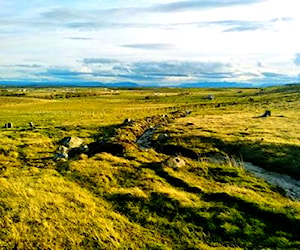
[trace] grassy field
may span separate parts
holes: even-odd
[[[300,249],[300,202],[289,198],[282,190],[245,171],[242,162],[250,162],[265,169],[287,174],[300,181],[300,85],[258,89],[127,89],[73,88],[0,89],[0,249]],[[60,142],[65,137],[79,137],[88,147],[88,152],[79,148],[70,150],[68,159],[53,160]],[[146,132],[151,131],[151,147],[145,149],[137,146],[137,139]],[[271,117],[260,117],[267,110],[271,111]],[[13,123],[13,128],[4,128],[5,123]],[[123,123],[124,119],[132,119],[134,122]],[[213,95],[214,99],[209,101],[208,95]],[[34,127],[29,126],[30,121],[34,123]]]

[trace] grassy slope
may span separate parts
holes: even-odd
[[[1,143],[0,148],[0,248],[36,249],[87,248],[145,248],[150,249],[193,248],[197,249],[226,248],[299,248],[300,203],[286,198],[278,189],[251,175],[228,158],[225,163],[210,163],[206,157],[219,157],[225,155],[235,155],[270,169],[289,173],[299,178],[299,152],[300,140],[299,121],[300,99],[299,88],[283,87],[261,91],[251,89],[240,92],[236,90],[191,90],[187,91],[167,89],[157,90],[120,91],[116,94],[105,90],[94,90],[95,96],[88,90],[78,89],[79,97],[63,98],[66,94],[75,92],[63,90],[31,90],[21,97],[1,96],[0,123],[13,122],[16,128],[0,130]],[[142,151],[136,148],[131,148],[121,155],[115,156],[108,153],[100,153],[88,158],[85,154],[65,162],[53,162],[52,157],[58,140],[65,136],[73,135],[81,137],[88,143],[105,135],[112,125],[120,123],[127,117],[138,119],[151,115],[167,113],[181,107],[194,111],[191,116],[178,119],[159,129],[154,137],[166,132],[170,136],[164,146],[174,145],[197,152],[198,159],[185,158],[186,165],[179,169],[169,168],[166,162],[169,156],[152,150]],[[272,118],[253,118],[262,114],[266,109],[272,110]],[[212,102],[202,98],[211,92],[217,97]],[[30,120],[38,126],[34,129],[28,129]]]

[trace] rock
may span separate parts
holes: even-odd
[[[168,159],[166,163],[168,167],[170,167],[174,169],[177,169],[182,167],[185,166],[186,163],[185,162],[182,158],[177,156],[178,157],[172,157]]]
[[[81,138],[70,136],[72,137],[66,137],[62,139],[59,143],[60,144],[70,149],[72,148],[76,148],[80,147],[83,143],[83,140]]]
[[[191,114],[193,112],[189,110],[186,110],[185,112],[185,116],[187,116]]]
[[[54,160],[58,160],[63,159],[65,160],[69,158],[70,157],[74,157],[77,155],[88,152],[88,149],[86,145],[83,145],[83,141],[81,138],[75,137],[66,137],[59,141],[59,143],[60,145],[56,151],[54,155]]]
[[[266,110],[264,114],[259,117],[270,117],[271,115],[271,111],[270,110]]]
[[[32,128],[36,127],[35,126],[33,122],[29,122],[29,126]]]
[[[163,133],[158,136],[158,141],[161,143],[165,142],[169,137],[169,135],[165,133]]]
[[[123,121],[123,125],[128,125],[133,123],[135,121],[133,119],[127,118]]]
[[[56,152],[55,151],[54,160],[64,159],[67,159],[68,157],[68,148],[64,146],[59,146]]]
[[[215,99],[214,95],[210,94],[207,96],[208,101],[209,100],[214,100]]]
[[[4,127],[5,128],[13,128],[13,124],[11,123],[6,123]]]

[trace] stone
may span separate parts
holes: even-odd
[[[161,143],[166,141],[169,137],[169,135],[165,133],[163,133],[158,136],[158,141],[161,142]]]
[[[266,110],[264,114],[259,117],[270,117],[271,115],[271,111],[270,110]]]
[[[176,157],[172,157],[168,159],[166,163],[168,167],[170,167],[174,169],[177,169],[182,167],[186,165],[185,160],[178,156]]]
[[[123,121],[123,125],[128,125],[133,123],[135,121],[133,119],[127,118]]]
[[[209,100],[214,100],[215,99],[214,95],[210,94],[207,96],[208,101]]]
[[[82,139],[77,137],[72,136],[70,137],[66,137],[62,139],[59,143],[60,144],[70,149],[72,148],[76,148],[80,147],[83,143],[83,140]]]
[[[13,128],[14,127],[12,123],[6,123],[4,127],[5,128]]]
[[[68,157],[68,148],[64,146],[59,146],[56,152],[55,151],[54,160],[64,159],[67,159]]]
[[[185,112],[185,116],[187,116],[191,114],[193,112],[189,110],[186,110]]]

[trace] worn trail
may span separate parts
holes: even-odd
[[[287,196],[294,200],[296,200],[300,201],[300,181],[298,181],[290,177],[290,176],[274,172],[265,170],[265,169],[259,167],[245,161],[244,166],[244,167],[247,171],[252,173],[256,176],[262,178],[268,182],[269,183],[277,186],[281,188],[285,191]]]

